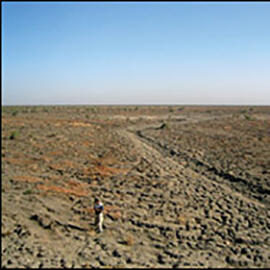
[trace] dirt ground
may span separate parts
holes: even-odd
[[[229,268],[270,267],[270,106],[69,106],[2,106],[2,224],[1,228],[2,244],[2,254],[1,267],[6,268],[63,268],[88,268],[92,267],[143,268],[225,267]],[[100,197],[104,205],[104,230],[101,234],[95,231],[93,205],[95,197]]]

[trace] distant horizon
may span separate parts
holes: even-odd
[[[266,106],[270,106],[269,104],[167,104],[163,103],[165,104],[18,104],[13,104],[3,105],[2,103],[2,107],[4,106],[8,106],[12,107],[17,106],[17,107],[30,106],[243,106],[243,107],[247,106],[259,107]]]
[[[270,106],[270,2],[2,2],[2,105],[18,106],[75,105],[137,105],[184,104],[208,106],[214,105],[237,106]]]

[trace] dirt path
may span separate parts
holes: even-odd
[[[138,130],[134,132],[140,140],[150,145],[154,149],[162,153],[162,157],[171,157],[171,162],[179,160],[179,157],[184,160],[189,164],[182,169],[187,168],[203,175],[207,175],[208,179],[215,181],[222,185],[226,184],[236,191],[242,193],[243,196],[250,200],[252,198],[259,204],[270,209],[270,204],[267,202],[261,202],[261,200],[257,198],[257,193],[264,194],[270,194],[270,189],[262,187],[259,182],[254,184],[247,181],[246,179],[232,175],[232,174],[221,171],[197,158],[195,158],[183,151],[176,151],[168,147],[164,146],[143,134],[142,130]],[[144,129],[156,129],[157,127],[152,126]]]

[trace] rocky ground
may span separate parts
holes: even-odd
[[[29,107],[2,107],[2,268],[40,268],[45,267],[88,268],[92,267],[145,268],[151,267],[188,268],[224,267],[229,268],[270,267],[270,107],[144,106],[35,106]],[[102,233],[96,233],[94,226],[93,202],[96,195],[104,202],[105,228]]]

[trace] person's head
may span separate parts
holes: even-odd
[[[94,201],[96,202],[94,203],[99,203],[101,201],[96,197]]]

